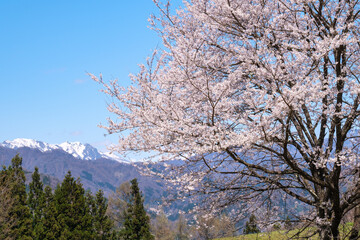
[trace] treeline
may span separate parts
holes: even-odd
[[[107,202],[102,191],[98,191],[94,197],[91,193],[85,191],[80,181],[73,178],[69,171],[60,185],[58,185],[54,191],[48,186],[44,187],[40,177],[37,167],[32,175],[32,180],[27,191],[25,183],[25,176],[22,166],[22,158],[17,155],[12,160],[11,166],[7,168],[3,167],[0,173],[0,239],[43,240],[61,239],[65,240],[72,239],[119,239],[118,232],[113,229],[113,222],[106,214]]]
[[[235,232],[235,224],[225,215],[214,217],[197,215],[196,221],[189,225],[185,216],[180,214],[176,222],[170,222],[162,210],[156,217],[150,220],[143,205],[144,200],[141,193],[136,179],[122,184],[110,198],[108,202],[101,189],[94,195],[84,189],[79,179],[74,179],[69,171],[63,180],[54,190],[49,186],[43,186],[37,167],[32,175],[32,179],[29,185],[25,186],[25,174],[22,168],[22,158],[17,154],[12,160],[9,167],[4,167],[0,172],[0,239],[13,240],[64,240],[79,239],[110,240],[114,239],[149,240],[157,239],[162,240],[171,240],[210,239],[233,236]]]
[[[32,179],[27,189],[25,182],[25,174],[22,168],[22,159],[18,154],[11,160],[11,165],[7,168],[4,166],[0,172],[0,240],[11,240],[108,240],[119,239],[130,240],[152,240],[156,237],[151,233],[150,226],[150,218],[147,214],[143,205],[144,200],[141,193],[136,179],[126,183],[128,187],[126,196],[122,196],[121,221],[114,224],[113,217],[118,214],[110,214],[107,210],[108,206],[108,202],[101,189],[94,195],[84,189],[78,178],[76,181],[69,171],[62,182],[58,185],[54,191],[49,185],[44,187],[37,167],[32,175]]]

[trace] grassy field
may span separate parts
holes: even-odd
[[[243,235],[235,237],[231,237],[218,239],[219,240],[278,240],[295,239],[303,239],[305,238],[300,238],[305,236],[308,235],[304,233],[299,236],[301,237],[294,237],[298,231],[296,230],[290,231],[286,231],[282,230],[284,231],[277,231],[265,233],[251,234]],[[314,239],[312,240],[318,239],[317,235],[312,237],[306,239]]]
[[[315,229],[311,228],[308,229],[299,234],[296,234],[300,231],[298,229],[294,230],[288,231],[283,230],[264,233],[252,234],[242,235],[235,237],[230,237],[218,239],[216,240],[275,240],[298,239],[302,239],[317,240],[319,239],[318,235],[317,235],[310,237],[307,236],[311,236]],[[340,240],[341,239],[347,239],[346,237],[349,233],[352,227],[352,223],[348,223],[348,224],[341,225],[339,228],[341,236]]]

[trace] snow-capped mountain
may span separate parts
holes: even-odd
[[[116,161],[120,162],[124,162],[128,163],[132,161],[126,160],[111,152],[104,152],[106,153],[101,153],[101,155],[103,158],[116,160]]]
[[[79,142],[66,142],[59,144],[50,144],[35,140],[22,138],[18,138],[11,141],[7,140],[0,144],[1,147],[4,147],[14,149],[25,147],[36,149],[42,152],[47,152],[55,150],[62,150],[68,153],[77,158],[84,160],[94,160],[102,158],[110,159],[122,162],[126,162],[125,160],[116,155],[112,153],[104,153],[99,151],[94,147],[89,144],[83,144]]]
[[[12,141],[8,140],[0,144],[0,146],[9,148],[13,149],[17,149],[22,147],[26,147],[40,150],[42,152],[52,151],[53,150],[58,149],[60,148],[56,145],[53,145],[31,139],[17,138]]]
[[[60,149],[61,149],[77,158],[78,158],[86,160],[95,160],[101,158],[102,156],[97,149],[93,147],[89,144],[83,144],[79,142],[65,142],[58,145]]]
[[[145,198],[145,205],[151,208],[157,208],[162,202],[163,197],[167,195],[165,184],[163,180],[155,176],[143,175],[141,170],[143,162],[138,162],[132,165],[130,161],[126,161],[111,153],[103,153],[90,145],[77,142],[66,142],[59,144],[49,144],[44,142],[28,139],[19,138],[13,140],[0,142],[0,166],[9,166],[12,164],[11,159],[18,153],[22,159],[22,166],[27,174],[28,182],[31,180],[31,174],[36,166],[40,173],[46,175],[46,184],[50,184],[54,188],[65,176],[70,171],[73,177],[80,180],[85,190],[90,190],[93,194],[101,188],[107,198],[124,182],[137,178],[141,189]],[[189,210],[188,203],[176,203],[170,210],[175,218],[179,212]],[[164,166],[151,163],[147,167],[161,170]]]

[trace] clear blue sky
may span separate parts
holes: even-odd
[[[78,141],[91,144],[103,150],[106,143],[117,141],[117,136],[104,136],[106,131],[97,127],[98,123],[106,123],[106,118],[111,115],[106,111],[106,102],[110,100],[100,92],[100,86],[89,78],[85,72],[96,74],[102,73],[106,81],[117,77],[124,86],[129,85],[129,73],[137,73],[139,64],[145,62],[146,57],[151,55],[152,50],[161,45],[161,41],[157,34],[148,28],[147,20],[152,13],[157,13],[157,9],[151,0],[122,1],[118,0],[97,1],[93,0],[61,1],[15,0],[17,1],[0,1],[0,110],[0,142],[17,138],[30,138],[55,144],[67,141]]]

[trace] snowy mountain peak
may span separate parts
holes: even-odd
[[[19,138],[18,138],[11,141],[7,140],[0,144],[0,146],[15,149],[23,147],[26,147],[40,150],[42,152],[50,151],[56,149],[57,149],[56,145],[53,145],[31,139]]]
[[[83,144],[79,142],[71,142],[73,143],[67,142],[65,142],[58,145],[64,151],[69,153],[75,157],[80,158],[86,160],[95,160],[102,157],[102,156],[98,151],[97,149],[93,147],[89,144]]]
[[[66,142],[59,144],[50,144],[35,140],[22,138],[18,138],[11,141],[7,140],[2,143],[0,143],[0,147],[4,147],[13,149],[17,149],[22,147],[26,147],[34,149],[38,149],[39,151],[44,152],[56,150],[62,150],[68,153],[77,158],[85,160],[94,160],[104,158],[115,160],[121,162],[127,162],[118,156],[114,154],[100,152],[95,148],[89,144],[83,144],[79,142]]]

